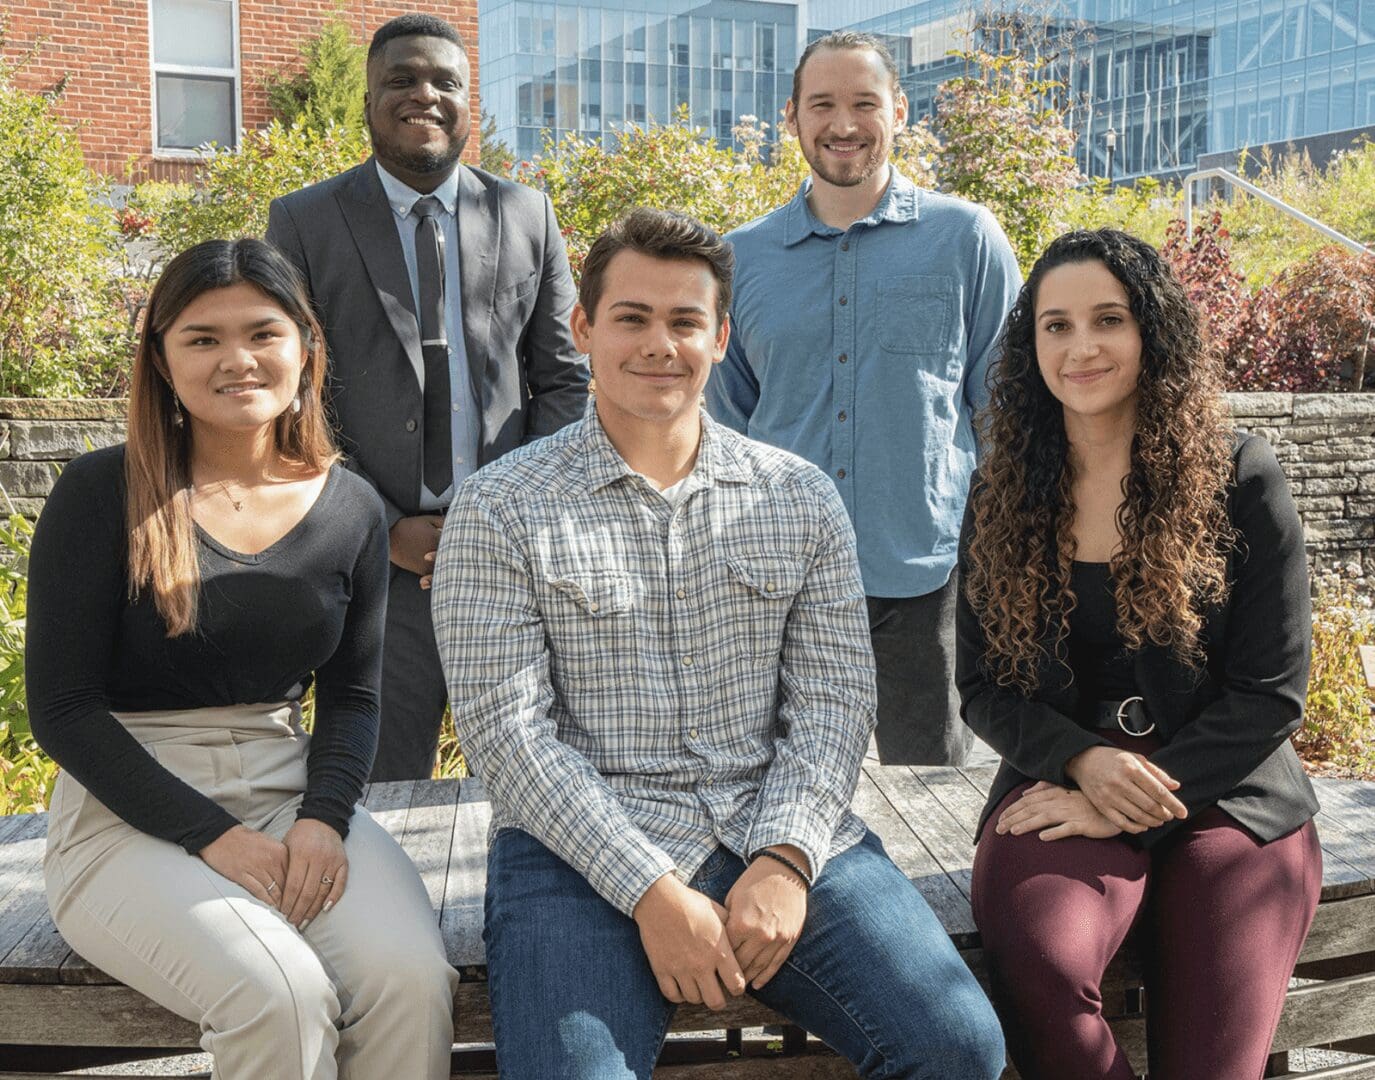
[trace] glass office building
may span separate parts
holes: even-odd
[[[497,121],[497,135],[524,160],[540,152],[543,128],[560,137],[571,130],[612,144],[621,125],[668,118],[679,103],[687,103],[692,121],[727,142],[740,115],[752,114],[776,126],[801,42],[840,27],[880,33],[895,54],[914,117],[929,114],[940,83],[964,70],[947,52],[964,44],[962,32],[972,21],[970,0],[790,0],[773,4],[759,0],[603,0],[596,6],[511,0],[479,0],[482,105]],[[1375,125],[1375,0],[1048,0],[1033,0],[1037,14],[1021,13],[1024,23],[1036,19],[1063,45],[1057,75],[1066,87],[1080,168],[1089,176],[1180,176],[1208,155]],[[1109,162],[1108,130],[1113,130],[1115,150]],[[979,16],[1017,10],[1001,6]]]
[[[1108,131],[1115,133],[1112,173],[1117,178],[1147,175],[1180,177],[1203,156],[1375,125],[1375,0],[1185,0],[1079,0],[1052,8],[1050,35],[1066,42],[1058,76],[1068,89],[1080,168],[1088,176],[1108,176]],[[812,36],[833,28],[863,29],[883,35],[897,58],[915,116],[929,113],[938,85],[963,67],[943,54],[963,40],[957,33],[971,22],[967,0],[937,0],[909,6],[885,0],[812,0],[808,19]]]
[[[593,3],[481,0],[479,7],[481,98],[484,110],[496,119],[497,136],[524,161],[541,152],[545,130],[558,140],[572,131],[612,146],[623,125],[669,120],[680,104],[688,107],[692,122],[728,143],[740,115],[753,115],[772,123],[788,97],[799,35],[796,4],[741,0],[713,0],[705,4],[684,0],[603,0]]]

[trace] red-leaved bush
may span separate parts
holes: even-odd
[[[1232,264],[1227,230],[1221,226],[1221,215],[1214,211],[1188,238],[1183,221],[1171,222],[1162,251],[1202,313],[1207,343],[1223,360],[1230,390],[1305,392],[1362,388],[1368,381],[1375,390],[1375,366],[1369,354],[1375,342],[1375,254],[1357,255],[1333,244],[1283,271],[1273,282],[1252,293]]]

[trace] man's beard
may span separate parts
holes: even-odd
[[[886,154],[881,154],[878,145],[870,146],[861,166],[837,166],[825,160],[824,155],[825,151],[820,149],[813,155],[804,148],[803,155],[809,166],[820,178],[835,187],[857,186],[871,178],[883,165],[886,159]]]
[[[446,150],[440,151],[421,148],[413,150],[403,149],[390,140],[381,137],[370,122],[368,128],[375,156],[385,162],[393,162],[407,171],[421,175],[450,171],[459,160],[467,142],[467,135],[460,139],[451,139]]]

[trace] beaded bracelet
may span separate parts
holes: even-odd
[[[798,864],[786,856],[770,849],[765,848],[755,852],[754,859],[763,856],[775,860],[788,868],[801,880],[805,891],[809,892],[812,884],[808,876]]]

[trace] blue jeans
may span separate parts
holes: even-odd
[[[801,938],[778,973],[755,997],[843,1054],[865,1077],[944,1080],[995,1080],[1004,1068],[1004,1045],[998,1021],[987,999],[920,894],[888,858],[879,839],[870,831],[861,842],[831,860],[811,891]],[[583,877],[528,834],[512,828],[499,833],[489,850],[485,929],[490,995],[499,1071],[504,1080],[648,1080],[676,1007],[661,995],[642,947],[637,925],[596,894]],[[692,886],[721,903],[746,866],[740,858],[719,847],[693,878]]]

